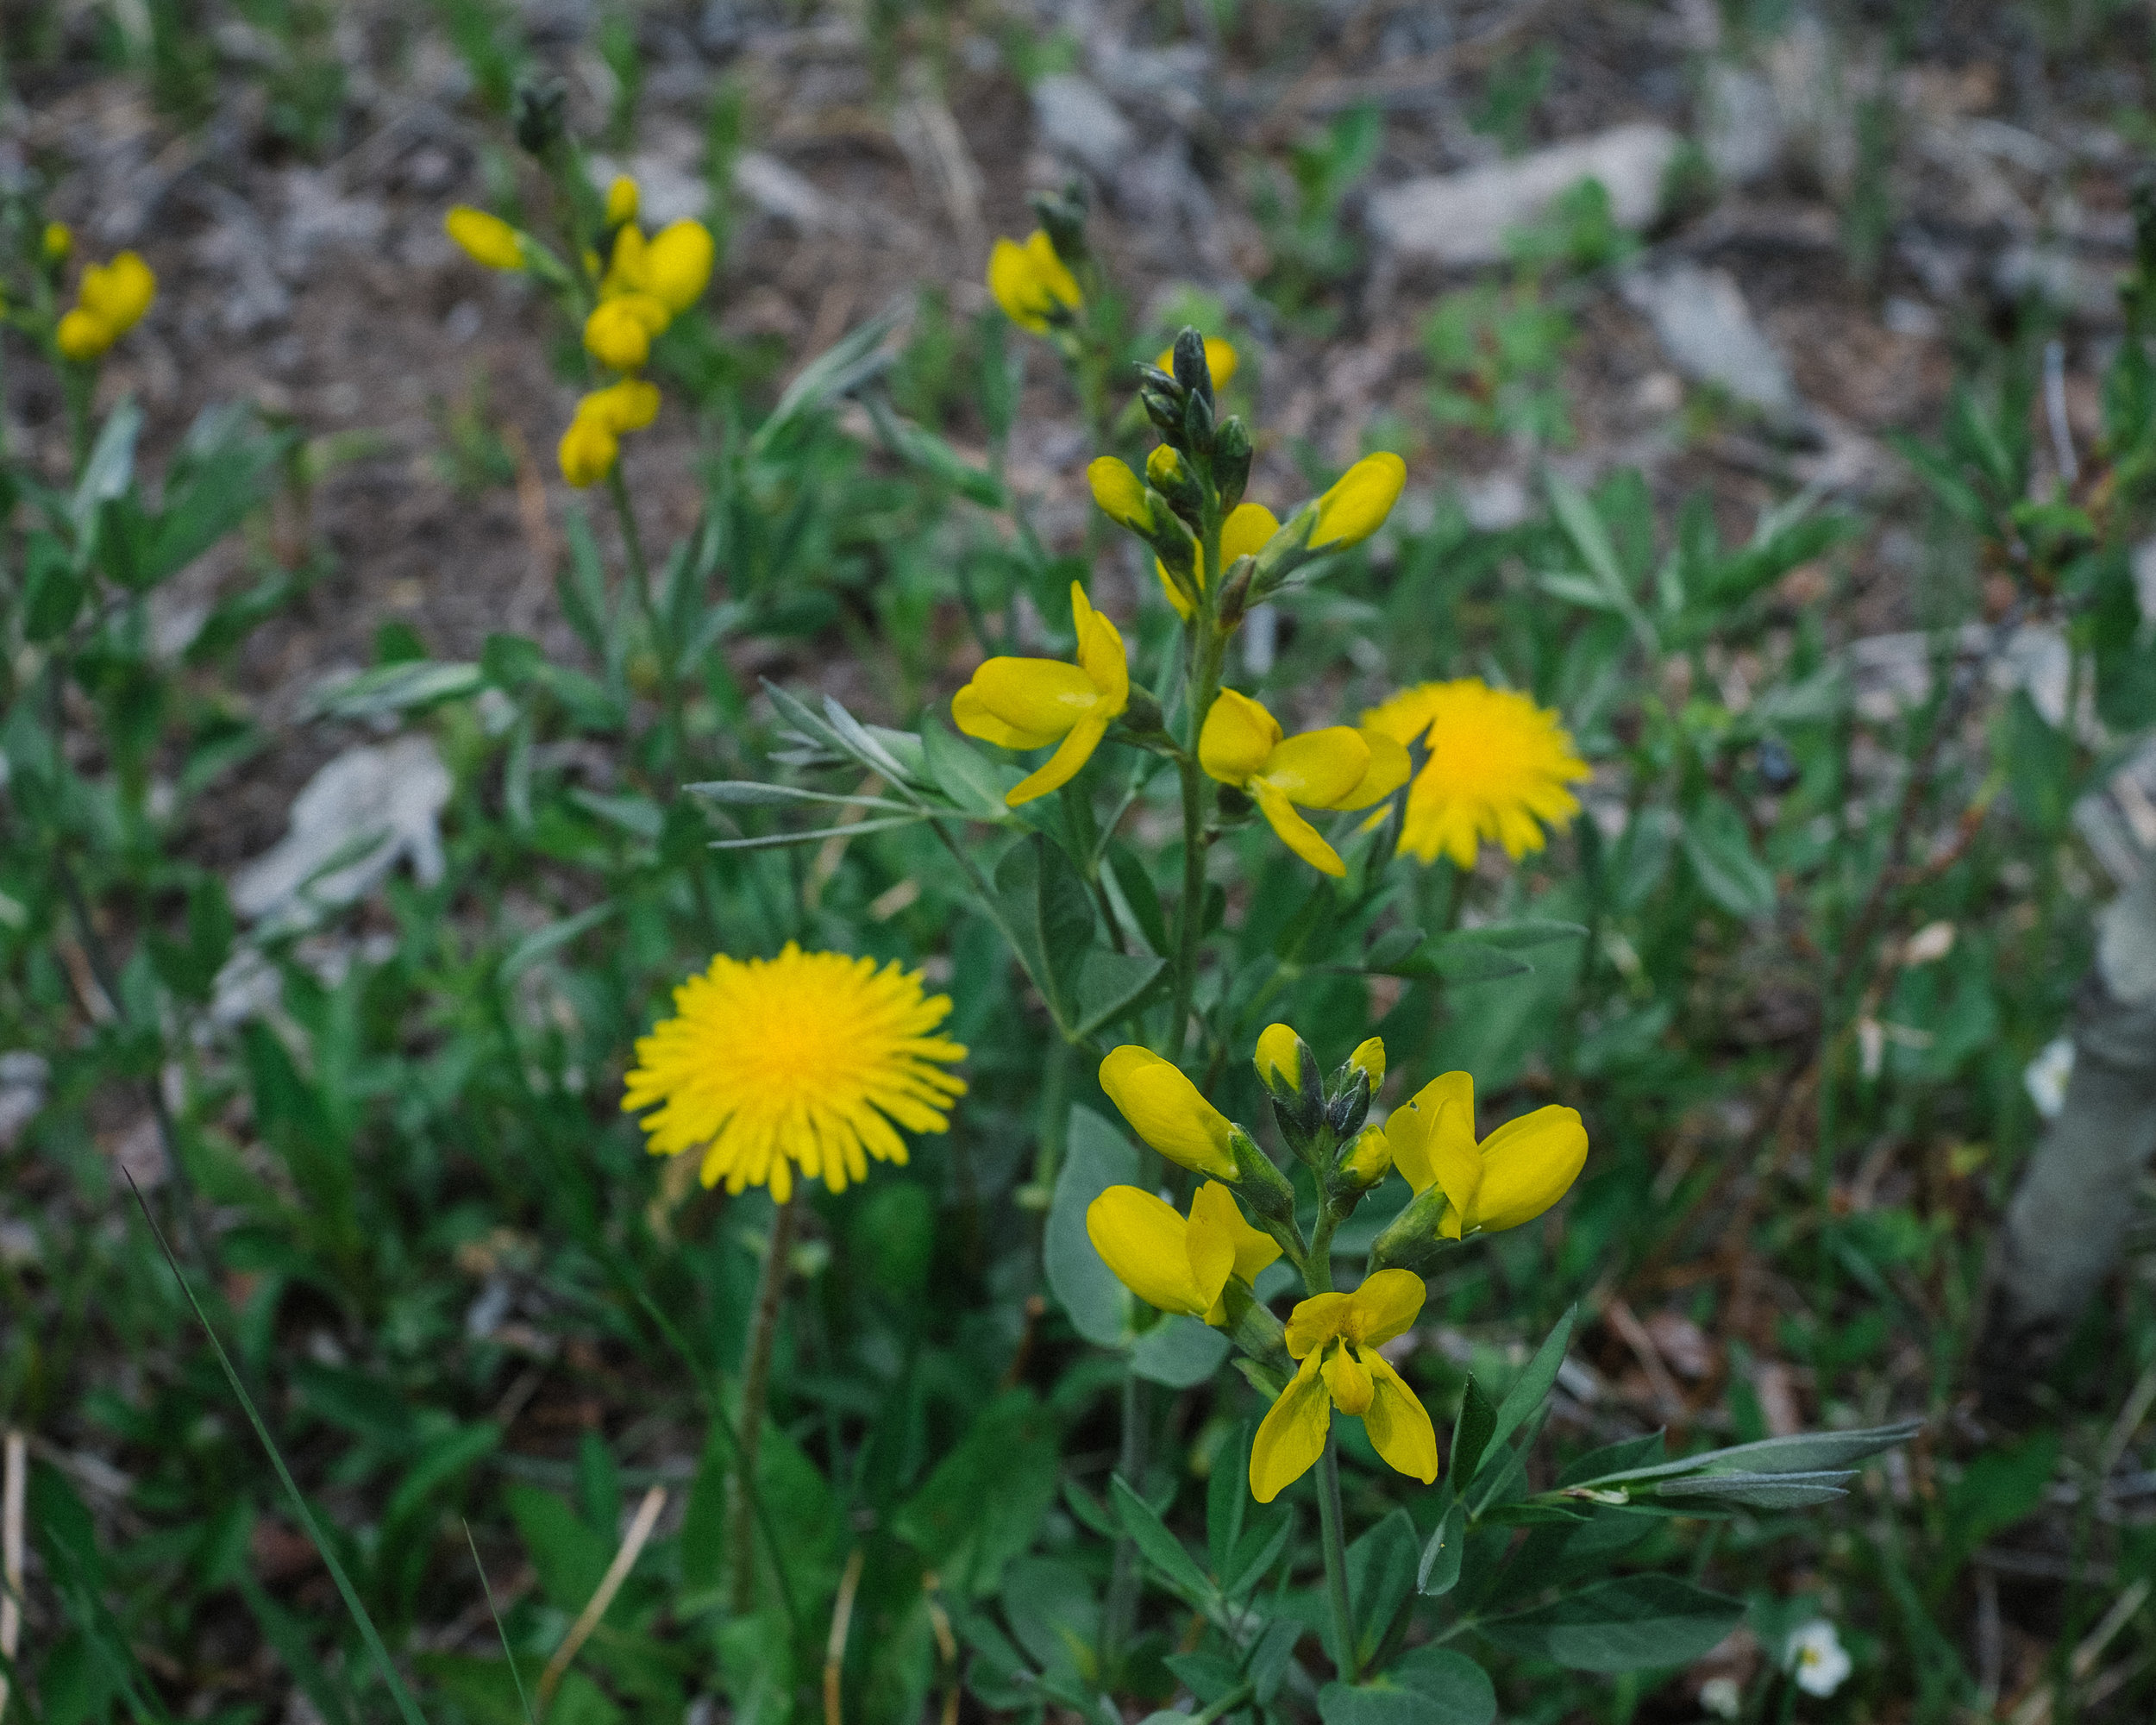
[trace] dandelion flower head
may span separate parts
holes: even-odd
[[[1364,725],[1409,746],[1422,741],[1428,756],[1409,789],[1401,844],[1426,865],[1444,853],[1463,870],[1474,867],[1481,840],[1494,840],[1515,861],[1545,844],[1542,825],[1567,824],[1582,808],[1568,786],[1592,776],[1555,711],[1537,706],[1529,696],[1470,678],[1407,688],[1364,715]]]
[[[724,954],[674,990],[675,1013],[636,1043],[637,1065],[627,1075],[624,1108],[640,1113],[654,1155],[701,1151],[701,1180],[707,1188],[724,1180],[730,1192],[768,1183],[775,1200],[788,1199],[796,1176],[824,1180],[834,1192],[866,1176],[868,1157],[904,1164],[909,1153],[900,1132],[946,1131],[949,1104],[968,1087],[937,1064],[964,1059],[966,1048],[933,1034],[952,1009],[948,995],[925,995],[920,973],[840,953],[805,953],[791,942],[775,959],[737,960]]]

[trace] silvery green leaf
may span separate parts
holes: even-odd
[[[745,850],[780,848],[834,838],[851,838],[886,830],[919,824],[925,817],[913,812],[819,829],[711,841],[709,849]]]
[[[823,792],[805,787],[753,781],[715,781],[687,784],[682,788],[715,804],[730,806],[776,806],[803,803],[868,807],[909,814],[914,812],[910,806],[868,794]]]
[[[379,666],[310,694],[306,703],[307,711],[347,720],[361,720],[385,717],[449,699],[461,699],[476,693],[486,681],[482,668],[475,663],[410,661]]]
[[[1872,1427],[1793,1434],[1708,1452],[1646,1467],[1618,1471],[1577,1484],[1598,1486],[1702,1473],[1802,1472],[1842,1468],[1908,1440],[1923,1427],[1921,1419]]]
[[[1855,1476],[1849,1470],[1805,1472],[1690,1474],[1651,1483],[1646,1490],[1658,1500],[1774,1509],[1808,1508],[1846,1496],[1846,1483]]]

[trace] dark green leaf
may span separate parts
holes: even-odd
[[[1774,910],[1777,891],[1773,874],[1759,858],[1740,812],[1722,795],[1708,792],[1687,813],[1680,834],[1681,844],[1702,888],[1714,903],[1732,915],[1748,919],[1767,916]]]
[[[1576,1306],[1568,1308],[1497,1407],[1488,1443],[1494,1446],[1503,1443],[1539,1410],[1557,1377],[1578,1311]]]
[[[1111,1479],[1112,1505],[1121,1524],[1149,1563],[1192,1603],[1201,1605],[1217,1596],[1213,1586],[1203,1570],[1152,1509],[1118,1475]]]
[[[1173,1389],[1188,1389],[1209,1379],[1226,1358],[1230,1349],[1229,1338],[1221,1331],[1206,1325],[1197,1318],[1171,1314],[1139,1336],[1131,1349],[1131,1370],[1139,1377]]]
[[[1449,1474],[1456,1490],[1472,1480],[1480,1467],[1495,1426],[1496,1411],[1473,1377],[1468,1377],[1455,1425],[1450,1454]]]
[[[1089,1037],[1134,1009],[1166,971],[1166,961],[1150,954],[1121,954],[1097,946],[1083,953],[1075,984],[1075,1035]]]
[[[1453,1498],[1449,1481],[1445,1490],[1450,1503],[1421,1552],[1417,1576],[1417,1590],[1426,1596],[1442,1596],[1458,1584],[1464,1547],[1468,1516],[1465,1504]]]
[[[1050,1207],[1044,1242],[1044,1269],[1050,1289],[1082,1337],[1101,1347],[1119,1348],[1128,1338],[1132,1312],[1131,1297],[1095,1250],[1086,1230],[1086,1209],[1110,1186],[1136,1183],[1139,1172],[1139,1156],[1117,1129],[1093,1110],[1081,1107],[1072,1109],[1066,1152]]]
[[[1701,1657],[1718,1643],[1743,1617],[1743,1603],[1667,1577],[1643,1574],[1612,1579],[1531,1610],[1483,1622],[1477,1626],[1483,1635],[1506,1651],[1580,1670],[1614,1672],[1676,1666]]]

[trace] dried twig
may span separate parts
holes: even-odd
[[[666,1489],[655,1485],[647,1491],[613,1559],[592,1596],[543,1670],[536,1689],[536,1710],[542,1720],[553,1694],[580,1648],[598,1627],[633,1567],[666,1502]]]
[[[846,1642],[856,1596],[866,1555],[862,1547],[856,1546],[848,1558],[836,1598],[823,1673],[823,1696],[825,1725],[843,1725],[843,1670]]]
[[[12,1666],[18,1650],[22,1619],[21,1602],[24,1584],[27,1468],[27,1443],[22,1432],[10,1427],[4,1436],[4,1460],[0,1462],[0,1656]],[[5,1674],[0,1674],[0,1717],[5,1715],[9,1697],[9,1683]]]

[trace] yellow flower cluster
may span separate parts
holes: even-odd
[[[622,375],[615,382],[583,396],[557,448],[563,479],[580,489],[607,478],[618,461],[620,436],[652,423],[660,404],[656,387],[636,376],[649,361],[652,341],[705,294],[715,266],[716,246],[709,229],[699,222],[684,218],[647,237],[636,222],[641,198],[634,180],[620,176],[611,184],[604,204],[611,248],[602,272],[597,256],[586,254],[586,275],[597,277],[598,303],[584,319],[583,347],[599,364]],[[542,245],[499,217],[470,206],[458,205],[445,216],[446,233],[475,263],[502,271],[560,267]]]
[[[82,364],[98,359],[143,317],[156,297],[156,276],[140,255],[131,250],[120,253],[106,265],[89,265],[83,272],[75,304],[60,318],[54,335],[55,344],[65,358]],[[72,248],[72,235],[56,223],[47,229],[42,243],[48,259],[58,264]]]
[[[1545,1213],[1571,1187],[1583,1166],[1589,1140],[1576,1111],[1552,1105],[1512,1121],[1477,1142],[1471,1076],[1454,1071],[1432,1081],[1381,1126],[1359,1124],[1387,1070],[1382,1041],[1371,1037],[1353,1051],[1329,1097],[1319,1089],[1311,1052],[1290,1026],[1275,1023],[1258,1038],[1253,1063],[1284,1124],[1300,1109],[1338,1123],[1348,1138],[1321,1157],[1320,1188],[1357,1196],[1397,1169],[1419,1199],[1434,1188],[1441,1197],[1402,1214],[1436,1214],[1432,1239],[1448,1240],[1519,1226]],[[1279,1258],[1294,1225],[1263,1201],[1254,1146],[1175,1064],[1138,1046],[1115,1048],[1100,1068],[1100,1086],[1139,1137],[1169,1159],[1208,1176],[1184,1218],[1156,1195],[1134,1187],[1110,1187],[1087,1208],[1087,1232],[1100,1258],[1131,1291],[1156,1308],[1232,1328],[1256,1299],[1256,1277]],[[1294,1306],[1277,1343],[1296,1367],[1260,1427],[1253,1444],[1249,1481],[1255,1497],[1269,1502],[1319,1459],[1335,1411],[1362,1420],[1376,1451],[1395,1470],[1429,1484],[1438,1470],[1435,1434],[1426,1409],[1379,1350],[1411,1327],[1426,1296],[1420,1275],[1382,1264],[1351,1293],[1330,1292],[1326,1233],[1299,1264],[1320,1289]],[[1254,1226],[1236,1203],[1239,1191],[1265,1224]]]

